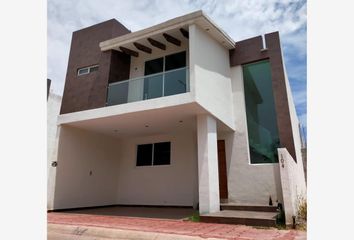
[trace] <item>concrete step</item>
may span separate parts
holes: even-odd
[[[277,207],[275,206],[270,206],[252,205],[238,205],[234,203],[221,203],[220,205],[220,209],[223,210],[232,210],[247,211],[251,211],[268,212],[277,212]]]
[[[257,226],[276,227],[276,219],[277,213],[273,212],[253,211],[228,210],[223,210],[215,213],[205,214],[200,215],[200,222],[213,223],[238,224],[253,226]]]

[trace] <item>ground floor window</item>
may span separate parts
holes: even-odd
[[[158,143],[146,144],[142,144],[137,146],[137,157],[136,166],[148,166],[165,165],[169,165],[170,163],[170,159],[171,143],[169,142],[160,142]]]
[[[278,162],[277,149],[279,146],[279,138],[277,122],[272,85],[272,80],[270,64],[268,60],[261,61],[244,65],[243,69],[244,89],[246,105],[247,124],[251,164],[270,163]]]

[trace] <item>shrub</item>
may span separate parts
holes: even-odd
[[[300,229],[306,230],[307,224],[307,199],[302,196],[300,196],[298,197],[297,212],[296,216],[297,220],[297,224]]]

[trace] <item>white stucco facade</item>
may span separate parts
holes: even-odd
[[[235,130],[233,111],[232,105],[233,106],[231,86],[229,55],[228,49],[225,48],[205,33],[206,32],[195,25],[191,25],[189,28],[190,40],[190,73],[191,91],[194,96],[197,103],[221,121],[231,129]]]
[[[58,165],[56,168],[56,182],[54,204],[55,209],[95,206],[116,204],[117,175],[118,163],[115,158],[119,152],[119,145],[115,139],[75,128],[62,126],[60,130],[60,139],[58,149]]]
[[[307,196],[307,192],[303,169],[301,164],[302,160],[296,162],[289,153],[286,148],[278,148],[279,162],[279,169],[281,177],[281,182],[285,215],[286,224],[288,225],[292,224],[292,220],[293,216],[297,216],[297,212],[299,205],[302,200],[306,200]]]
[[[48,188],[47,201],[47,208],[52,210],[53,206],[54,195],[55,183],[55,175],[56,173],[55,168],[52,167],[52,162],[57,161],[57,149],[59,137],[59,130],[57,124],[57,118],[59,114],[60,110],[61,102],[62,97],[51,92],[49,94],[47,101],[47,184]]]
[[[119,139],[73,127],[61,126],[58,154],[58,162],[56,180],[54,208],[59,209],[96,206],[120,204],[125,205],[138,205],[195,206],[198,202],[196,137],[194,132],[182,132],[171,135],[161,135],[127,138],[123,141]],[[157,143],[159,142],[171,142],[171,164],[158,166],[136,166],[137,148],[138,144]]]
[[[280,180],[279,172],[277,163],[271,164],[251,164],[248,143],[246,111],[243,80],[242,68],[241,66],[231,67],[231,72],[233,100],[234,119],[236,128],[235,132],[227,133],[223,132],[218,135],[218,139],[224,139],[226,146],[227,171],[229,194],[229,201],[242,205],[268,205],[269,197],[271,197],[273,202],[277,200],[281,202],[282,200]]]
[[[228,201],[239,205],[256,205],[267,206],[271,197],[274,206],[278,202],[283,203],[286,209],[287,219],[295,210],[295,196],[306,193],[306,187],[302,182],[304,175],[302,170],[301,145],[297,117],[287,77],[285,76],[293,138],[296,151],[297,164],[284,149],[279,149],[279,155],[288,163],[284,169],[280,163],[251,164],[249,148],[243,74],[241,65],[230,67],[230,42],[227,37],[204,18],[195,20],[170,22],[159,29],[155,27],[136,33],[131,33],[132,39],[127,35],[103,42],[100,46],[102,50],[117,49],[121,46],[132,46],[134,41],[146,41],[145,37],[160,37],[158,41],[163,41],[161,35],[164,26],[170,34],[178,34],[181,27],[188,30],[189,36],[184,38],[180,47],[164,42],[167,46],[166,50],[153,49],[151,54],[139,53],[139,57],[131,57],[129,73],[131,78],[138,78],[144,76],[144,65],[146,61],[186,50],[189,81],[189,91],[175,95],[63,114],[58,117],[59,131],[55,134],[51,129],[47,141],[58,150],[48,153],[48,170],[52,175],[48,179],[49,192],[48,209],[61,209],[121,204],[126,205],[179,206],[199,206],[200,213],[212,213],[220,210],[220,205],[217,140],[225,140],[225,152],[227,168]],[[157,142],[171,142],[170,164],[157,166],[137,166],[137,145]],[[58,166],[53,168],[49,164],[57,160]],[[143,80],[138,91],[143,91]],[[56,115],[49,112],[50,117]]]
[[[198,151],[198,165],[199,187],[199,211],[201,214],[206,213],[212,213],[216,212],[220,210],[219,183],[218,166],[217,141],[216,120],[212,116],[208,115],[199,115],[197,118]]]
[[[117,174],[118,178],[117,193],[116,195],[118,204],[133,205],[151,205],[184,206],[194,206],[198,203],[197,194],[197,164],[196,137],[194,132],[182,132],[182,133],[159,135],[130,138],[120,142],[121,151],[117,159],[119,165]],[[158,143],[159,142],[171,142],[171,165],[151,166],[136,166],[137,145],[142,144]]]

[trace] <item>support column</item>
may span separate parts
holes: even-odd
[[[199,201],[199,210],[200,214],[211,213],[215,212],[220,211],[219,184],[218,167],[217,145],[217,141],[216,122],[215,118],[209,115],[198,115],[197,118],[198,151],[198,157]]]

